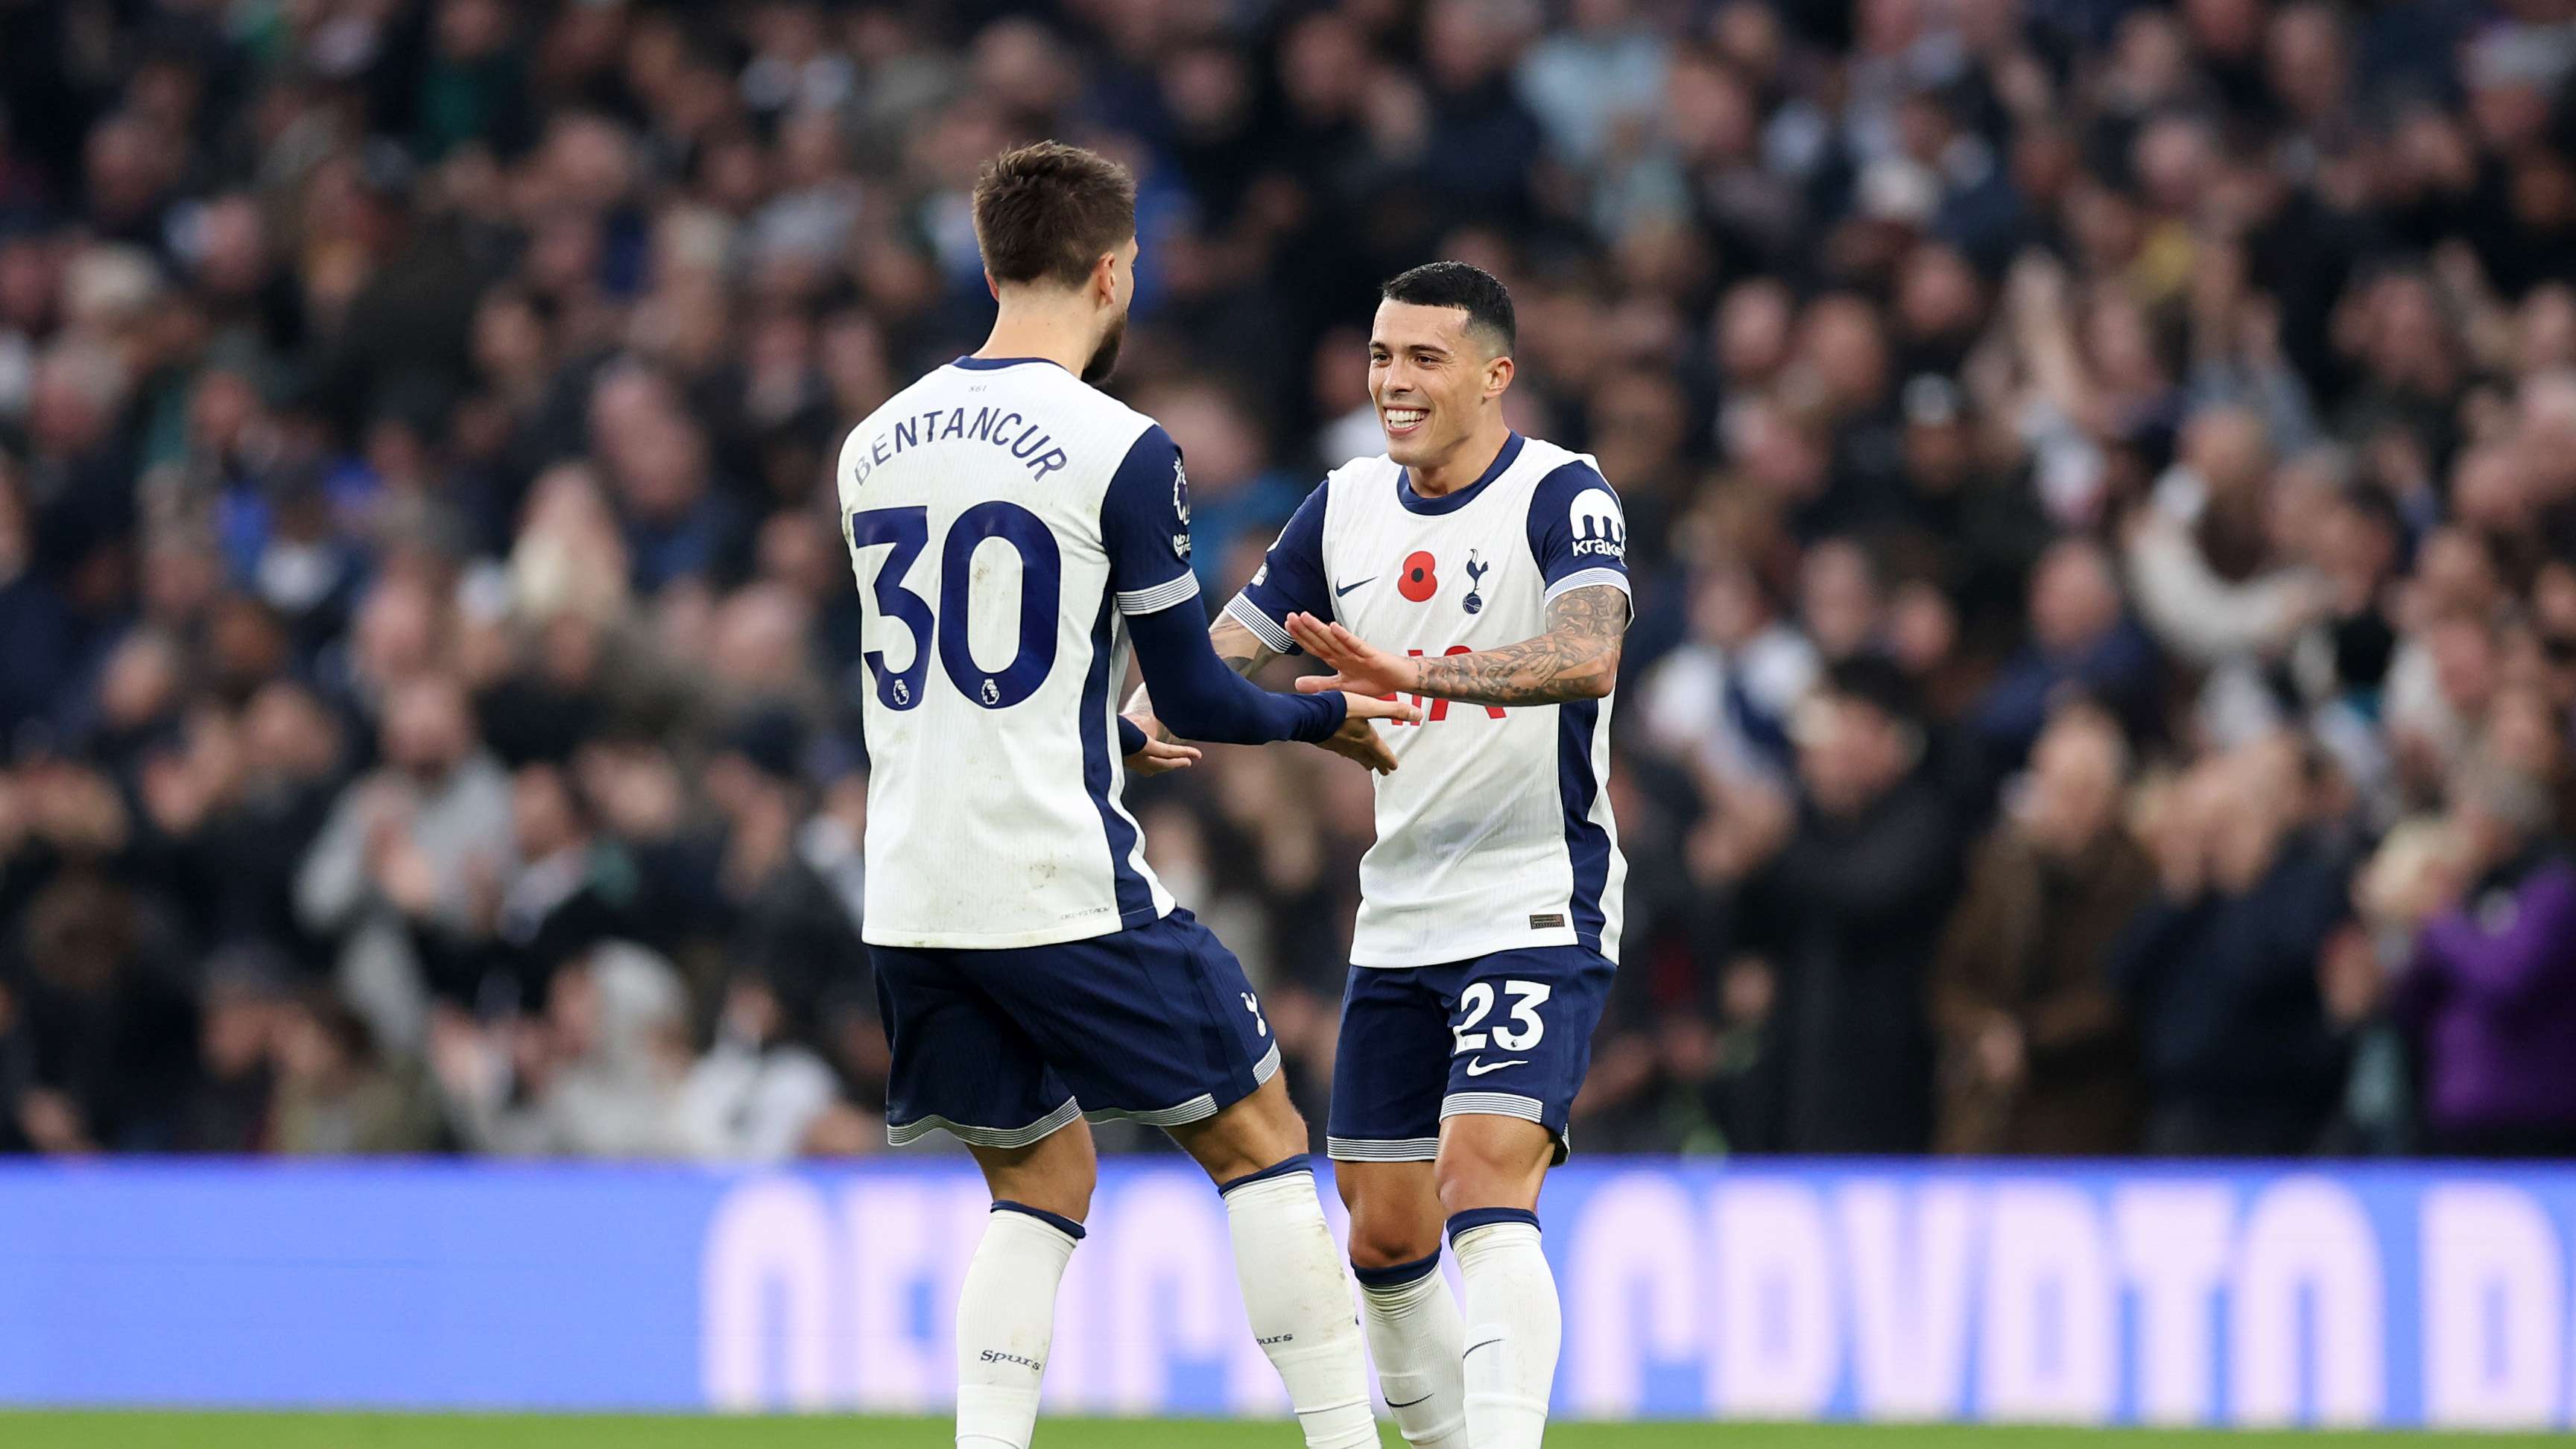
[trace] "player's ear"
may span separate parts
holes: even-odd
[[[1117,255],[1113,250],[1098,257],[1091,272],[1090,285],[1097,301],[1104,305],[1114,305],[1117,298]]]
[[[1508,355],[1500,355],[1489,360],[1485,366],[1484,395],[1489,398],[1499,396],[1509,388],[1516,372],[1515,361]]]
[[[998,302],[998,282],[988,269],[984,274],[989,295]]]

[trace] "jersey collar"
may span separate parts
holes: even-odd
[[[1012,358],[983,358],[971,356],[960,356],[950,365],[969,370],[982,371],[997,370],[1028,364],[1042,364],[1061,368],[1061,364],[1055,362],[1051,359],[1030,357]]]
[[[1453,493],[1437,497],[1426,497],[1417,493],[1412,485],[1410,467],[1399,469],[1397,484],[1398,500],[1407,511],[1420,515],[1438,515],[1450,513],[1462,508],[1511,466],[1520,454],[1525,440],[1513,430],[1491,464],[1474,483]]]

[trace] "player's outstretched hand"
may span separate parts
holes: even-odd
[[[1132,715],[1125,716],[1143,731],[1147,741],[1143,748],[1122,758],[1128,774],[1140,777],[1148,777],[1190,767],[1201,758],[1202,752],[1197,747],[1172,739],[1152,715]]]
[[[1418,707],[1395,699],[1344,691],[1347,705],[1346,729],[1352,724],[1364,725],[1369,720],[1386,719],[1408,724],[1420,723],[1421,711]],[[1302,689],[1309,681],[1302,679],[1298,682]],[[1308,693],[1322,692],[1317,689],[1304,689]]]
[[[1299,678],[1297,688],[1304,693],[1317,693],[1337,689],[1359,695],[1378,696],[1418,691],[1419,669],[1417,662],[1374,648],[1339,623],[1327,623],[1301,611],[1290,615],[1286,623],[1291,636],[1312,655],[1337,672],[1329,676]]]
[[[1354,715],[1334,735],[1316,743],[1318,747],[1361,764],[1376,774],[1389,774],[1398,768],[1398,761],[1385,740],[1377,731],[1371,721]]]

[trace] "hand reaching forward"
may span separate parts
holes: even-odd
[[[1391,699],[1345,690],[1347,713],[1344,732],[1356,726],[1366,730],[1368,721],[1383,719],[1409,724],[1421,722],[1421,710],[1416,706]],[[1298,683],[1301,692],[1313,694],[1335,686],[1322,684],[1309,688],[1315,681],[1302,677]],[[1338,753],[1352,753],[1335,747],[1342,735],[1338,734],[1322,744]],[[1357,753],[1350,755],[1366,764],[1371,762]],[[1391,754],[1387,760],[1387,769],[1395,768]]]
[[[1420,718],[1418,709],[1390,701],[1352,694],[1347,698],[1347,718],[1336,734],[1316,742],[1317,747],[1353,761],[1379,774],[1390,773],[1398,767],[1396,758],[1371,723],[1380,718],[1412,723]],[[1179,742],[1151,713],[1130,712],[1125,717],[1142,730],[1148,739],[1145,747],[1124,757],[1125,768],[1132,774],[1143,778],[1190,767],[1203,756],[1198,747]]]
[[[1187,768],[1196,763],[1203,754],[1198,748],[1173,739],[1151,713],[1130,713],[1124,716],[1144,733],[1147,741],[1142,748],[1123,757],[1124,767],[1130,775],[1148,777]]]
[[[1392,655],[1367,643],[1342,625],[1319,620],[1303,612],[1290,614],[1286,624],[1292,637],[1314,657],[1336,671],[1333,675],[1301,677],[1295,684],[1300,691],[1309,694],[1338,689],[1361,697],[1419,693],[1420,666],[1417,660]],[[1355,700],[1352,717],[1360,717]]]
[[[1371,722],[1354,713],[1334,735],[1317,742],[1317,747],[1360,764],[1377,774],[1390,774],[1398,768],[1398,762],[1390,747]]]

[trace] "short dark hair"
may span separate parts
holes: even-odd
[[[984,165],[973,194],[974,225],[985,266],[996,282],[1018,284],[1047,280],[1078,287],[1102,257],[1135,235],[1136,182],[1126,167],[1092,151],[1046,140],[1006,151]]]
[[[1464,310],[1469,329],[1485,331],[1497,356],[1510,354],[1516,346],[1516,316],[1509,292],[1499,279],[1472,264],[1456,261],[1438,261],[1411,268],[1383,284],[1381,299],[1411,305]]]

